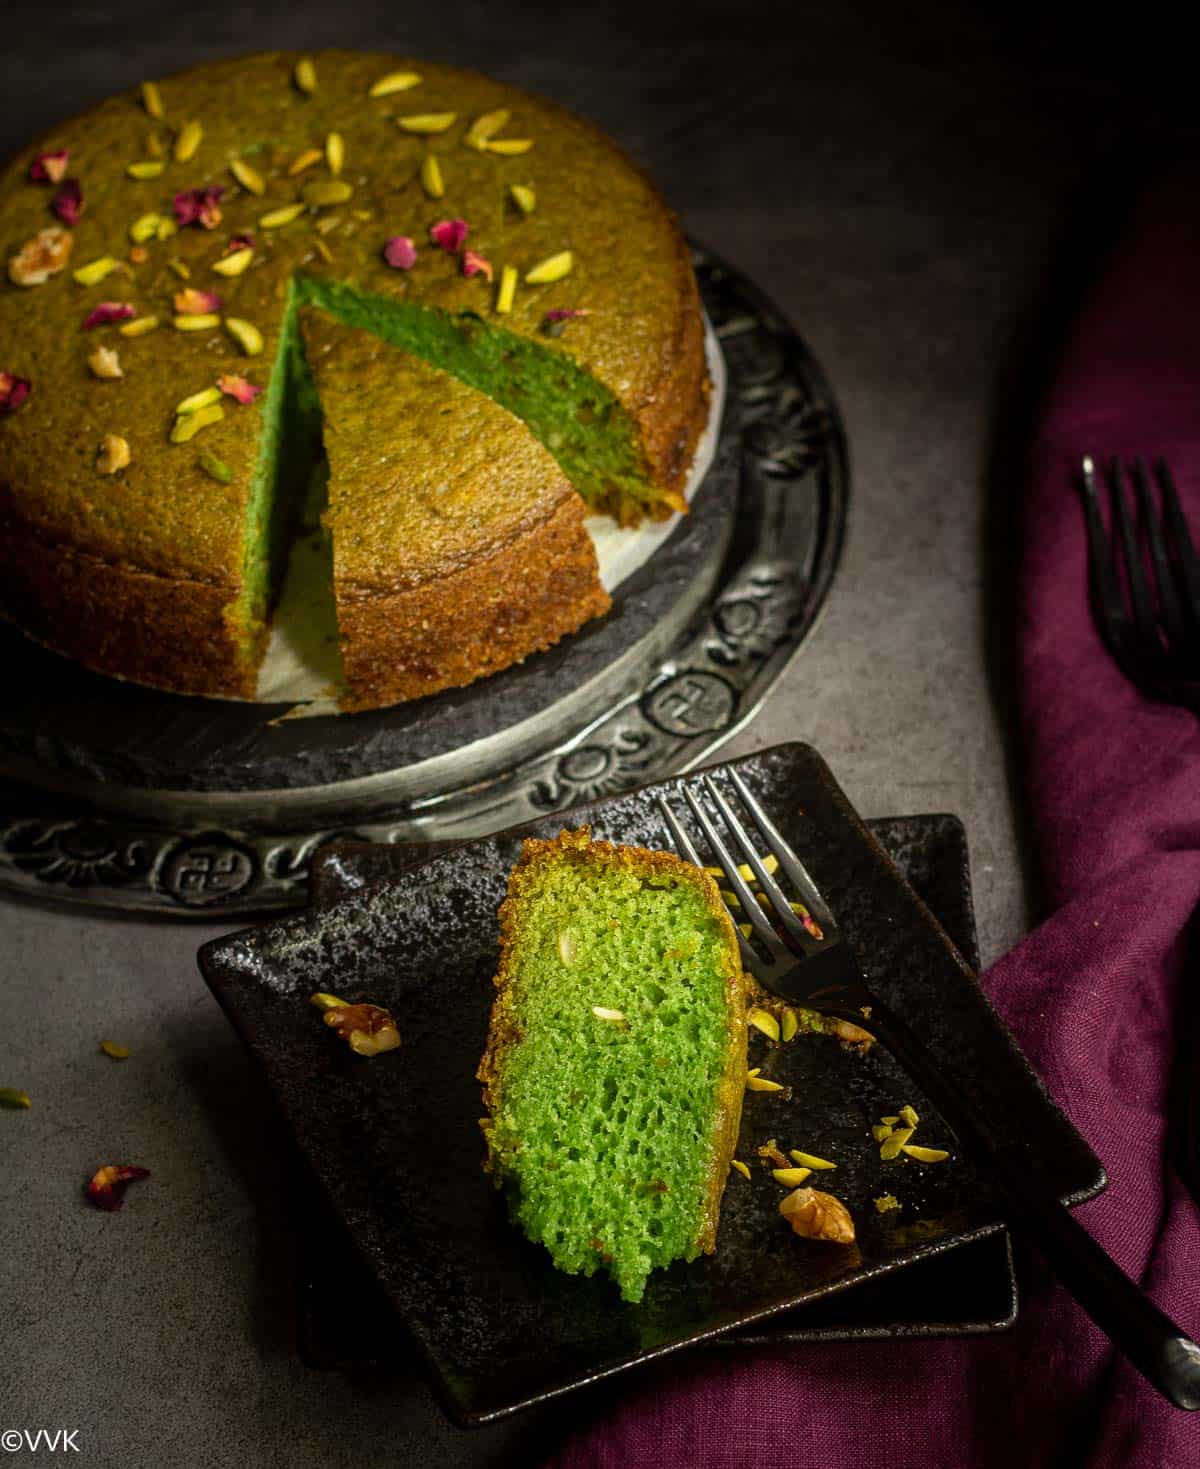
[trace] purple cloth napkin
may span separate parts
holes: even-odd
[[[1164,454],[1171,462],[1193,530],[1200,533],[1200,180],[1151,189],[1089,299],[1064,356],[1036,444],[1028,499],[1021,601],[1022,703],[1030,797],[1053,915],[986,975],[986,988],[1055,1096],[1107,1166],[1111,1186],[1078,1216],[1123,1267],[1193,1336],[1200,1335],[1200,1211],[1165,1158],[1166,1096],[1185,955],[1184,931],[1200,897],[1200,722],[1190,713],[1144,700],[1121,676],[1097,636],[1089,611],[1083,522],[1073,481],[1080,454]],[[1200,1469],[1200,1416],[1173,1409],[1151,1390],[1037,1263],[1027,1274],[1018,1326],[986,1340],[686,1352],[645,1374],[626,1377],[594,1407],[554,1462],[563,1469],[591,1466],[817,1466],[904,1469],[1065,1469]]]

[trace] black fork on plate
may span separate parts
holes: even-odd
[[[709,775],[681,783],[679,790],[764,952],[759,953],[745,935],[739,936],[744,966],[764,987],[783,1000],[862,1026],[887,1048],[942,1115],[1001,1198],[1012,1223],[1020,1227],[1075,1298],[1144,1376],[1178,1408],[1200,1409],[1200,1349],[1121,1271],[1023,1158],[1019,1166],[1009,1159],[987,1116],[953,1084],[920,1037],[868,987],[857,960],[811,875],[734,769],[727,777],[757,834],[753,839],[729,798]],[[705,861],[673,806],[661,798],[658,804],[679,854],[700,867]],[[764,845],[806,912],[798,914],[761,854]],[[738,869],[741,862],[748,864],[770,909],[770,918]]]
[[[1170,469],[1162,457],[1153,462],[1160,509],[1145,460],[1137,456],[1127,470],[1116,457],[1109,460],[1105,477],[1111,504],[1110,529],[1106,530],[1095,459],[1085,455],[1081,463],[1093,606],[1096,620],[1113,656],[1125,675],[1149,697],[1200,712],[1200,565]]]

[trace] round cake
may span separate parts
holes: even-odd
[[[36,640],[105,673],[188,694],[252,698],[281,580],[313,483],[321,485],[343,707],[369,708],[467,683],[544,648],[607,609],[583,515],[605,512],[627,525],[687,508],[681,491],[707,409],[702,317],[685,242],[654,187],[605,136],[556,105],[472,73],[387,55],[271,53],[203,65],[105,102],[33,143],[0,177],[0,611]]]

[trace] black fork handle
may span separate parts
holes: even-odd
[[[874,995],[866,1027],[894,1056],[958,1135],[966,1151],[980,1164],[1001,1197],[1010,1220],[1036,1248],[1075,1299],[1146,1379],[1175,1406],[1188,1410],[1200,1409],[1200,1349],[1116,1264],[1081,1225],[1026,1160],[1016,1161],[1002,1148],[988,1119],[951,1083],[917,1034]],[[862,1010],[846,1009],[841,1017],[863,1026]]]

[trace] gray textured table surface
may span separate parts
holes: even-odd
[[[1099,155],[1116,86],[1051,42],[1036,54],[1016,23],[999,30],[965,7],[925,6],[920,17],[877,3],[761,8],[695,3],[676,13],[640,6],[323,4],[205,7],[65,5],[49,0],[8,23],[0,63],[0,156],[63,113],[194,59],[279,45],[381,47],[470,64],[558,97],[606,126],[660,181],[689,231],[744,268],[786,309],[823,361],[843,404],[852,450],[855,495],[848,554],[822,625],[762,714],[729,748],[740,752],[797,736],[818,746],[865,815],[951,809],[970,832],[983,953],[991,959],[1022,935],[1030,919],[1007,741],[1004,607],[985,597],[985,576],[1011,485],[989,482],[1002,388],[1033,315],[1053,243],[1082,173]],[[0,1269],[0,1429],[68,1428],[93,1462],[129,1466],[531,1463],[560,1426],[554,1414],[468,1435],[447,1426],[420,1381],[355,1384],[306,1372],[293,1355],[281,1165],[249,1064],[198,977],[193,953],[212,928],[89,917],[0,901],[1,1084],[27,1087],[34,1110],[0,1115],[5,1204]],[[85,1206],[79,1181],[107,1159],[137,1160],[154,1170],[118,1217]],[[133,1047],[133,1059],[117,1065],[96,1051],[107,1034]],[[569,1404],[571,1422],[603,1409],[603,1396]]]

